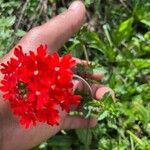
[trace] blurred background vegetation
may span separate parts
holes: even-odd
[[[62,49],[62,53],[71,53],[76,57],[85,59],[85,52],[91,61],[95,63],[94,71],[103,72],[105,75],[104,79],[100,82],[109,86],[115,91],[116,98],[116,102],[113,102],[110,97],[106,95],[100,105],[102,108],[98,115],[98,123],[95,129],[82,129],[70,131],[62,131],[54,137],[34,148],[34,150],[150,150],[150,0],[84,0],[87,9],[86,18],[86,23],[79,32],[66,43]],[[0,0],[0,57],[6,54],[28,30],[47,21],[52,17],[64,11],[68,7],[71,2],[70,0]],[[94,109],[94,101],[89,109]]]

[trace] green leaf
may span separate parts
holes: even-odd
[[[15,22],[16,18],[17,17],[14,16],[5,18],[4,17],[0,18],[0,28],[4,27],[8,27],[12,26]]]
[[[53,146],[67,147],[70,146],[73,142],[73,141],[72,137],[69,136],[57,135],[55,136],[50,139],[49,138],[48,145]]]
[[[92,133],[90,129],[78,129],[77,128],[76,133],[81,143],[88,146],[91,144],[92,137]]]
[[[135,15],[137,20],[146,25],[150,26],[150,10],[149,12],[150,8],[150,3],[146,0],[142,0],[144,1],[138,1],[138,3],[135,10],[134,11]]]
[[[103,48],[103,43],[100,39],[97,33],[93,32],[89,32],[88,31],[84,32],[80,38],[81,38],[81,40],[88,44],[90,48],[98,49],[103,53],[104,53]]]
[[[16,36],[21,37],[22,37],[27,33],[25,31],[18,29],[16,33]]]
[[[99,121],[103,120],[104,119],[109,115],[109,110],[108,112],[107,110],[103,112],[99,115],[98,120]]]
[[[140,145],[144,145],[142,141],[142,140],[139,139],[135,134],[128,130],[127,133]]]
[[[148,32],[144,34],[144,38],[147,39],[149,39],[150,41],[150,31],[148,31]]]
[[[87,6],[95,2],[93,1],[95,0],[84,0],[85,5],[87,5]]]
[[[133,59],[132,61],[138,69],[150,68],[150,59]]]
[[[121,43],[123,41],[127,40],[131,35],[133,31],[133,27],[132,26],[134,19],[132,16],[131,18],[129,18],[120,24],[117,28],[117,29],[114,30],[112,34],[113,40],[117,45]]]

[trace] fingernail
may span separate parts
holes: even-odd
[[[75,10],[80,7],[81,3],[80,1],[75,1],[70,5],[69,9],[71,10]]]

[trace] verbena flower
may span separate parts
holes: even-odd
[[[1,66],[2,67],[1,72],[4,76],[3,80],[1,81],[1,85],[0,89],[3,93],[4,100],[8,100],[10,102],[10,106],[13,113],[20,118],[20,124],[25,126],[27,129],[31,124],[35,125],[39,122],[45,122],[51,125],[59,125],[60,116],[58,110],[59,105],[63,111],[70,112],[70,105],[79,105],[81,97],[78,95],[74,95],[73,90],[73,85],[72,81],[73,73],[71,69],[77,64],[70,54],[64,56],[60,58],[60,57],[56,51],[51,55],[46,54],[47,46],[40,45],[37,49],[36,53],[30,51],[29,54],[24,53],[21,46],[15,47],[14,52],[15,58],[11,58],[6,64],[2,63]]]

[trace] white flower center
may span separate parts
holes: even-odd
[[[54,69],[55,71],[59,71],[60,69],[60,67],[55,67]]]
[[[53,90],[56,86],[57,85],[51,85],[51,87]]]
[[[39,71],[37,70],[35,70],[34,73],[34,75],[38,75]]]
[[[40,91],[36,91],[35,93],[36,95],[40,95],[41,94]]]

